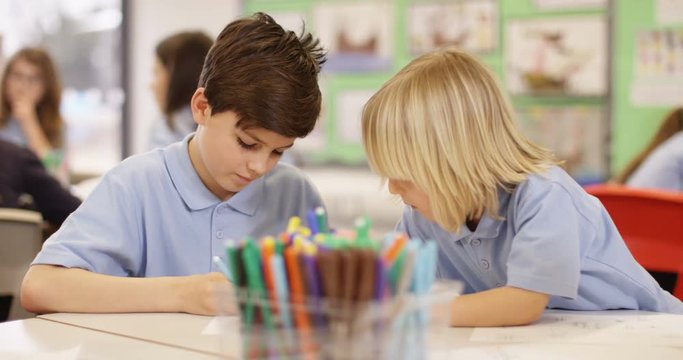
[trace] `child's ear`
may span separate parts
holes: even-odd
[[[195,122],[200,125],[203,125],[208,117],[210,116],[211,110],[209,105],[208,100],[204,94],[205,90],[203,87],[199,87],[193,95],[190,103],[193,116]]]

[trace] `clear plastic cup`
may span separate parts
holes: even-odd
[[[375,360],[392,359],[426,359],[426,349],[436,350],[426,334],[427,327],[448,328],[450,301],[462,292],[462,283],[448,280],[437,280],[429,292],[421,295],[408,293],[381,301],[357,302],[332,301],[328,299],[306,299],[300,302],[288,301],[284,302],[261,297],[244,289],[218,293],[217,300],[223,304],[238,303],[240,317],[221,316],[219,320],[221,325],[221,350],[224,355],[252,359],[371,359]]]

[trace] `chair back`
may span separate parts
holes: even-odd
[[[678,298],[683,300],[683,193],[668,191],[631,188],[618,185],[592,185],[584,188],[588,193],[598,198],[604,205],[629,249],[637,261],[648,270],[673,273],[677,273],[677,280],[673,293]]]
[[[22,280],[31,263],[42,247],[42,217],[39,212],[9,208],[0,208],[0,295],[14,295],[9,313],[8,320],[12,320],[28,318],[34,315],[24,310],[20,304],[20,291]]]

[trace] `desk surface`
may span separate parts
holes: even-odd
[[[100,332],[37,318],[0,323],[0,359],[7,359],[143,359],[152,359],[156,358],[171,359],[216,359],[216,357],[196,351],[158,344],[148,341],[139,340],[127,337]]]
[[[62,324],[77,326],[82,328],[120,335],[166,345],[179,347],[211,354],[239,358],[239,338],[237,317],[235,317],[234,326],[225,326],[226,332],[220,334],[216,331],[204,331],[216,319],[213,317],[174,313],[144,313],[110,314],[55,313],[57,314],[41,315],[37,319],[48,320]],[[227,343],[221,340],[224,339],[228,339]],[[234,339],[233,343],[228,341]],[[230,330],[234,334],[229,334]]]
[[[499,328],[428,328],[429,359],[447,359],[456,357],[486,359],[545,359],[549,358],[616,359],[622,360],[647,358],[666,359],[683,359],[683,315],[676,315],[630,311],[584,312],[548,311],[539,322],[531,326]],[[236,318],[224,319],[221,328],[222,334],[215,330],[216,318],[183,314],[61,314],[42,315],[39,319],[115,334],[203,353],[235,357],[239,354],[239,341]]]

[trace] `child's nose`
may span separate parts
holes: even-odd
[[[260,154],[256,154],[248,163],[248,167],[251,172],[255,177],[259,177],[265,173],[267,167],[268,157]]]
[[[390,193],[396,195],[400,195],[400,188],[397,183],[393,180],[389,180],[388,183],[388,189]]]

